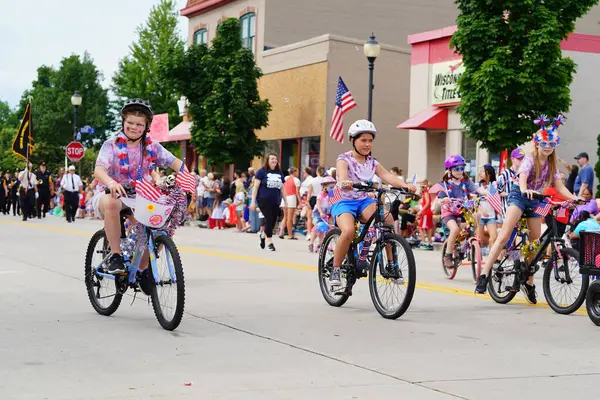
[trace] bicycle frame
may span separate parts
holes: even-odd
[[[156,262],[155,245],[155,239],[161,235],[166,235],[166,232],[161,230],[155,230],[145,227],[145,233],[148,239],[147,243],[154,280],[155,283],[160,284]],[[129,270],[128,277],[128,283],[133,284],[137,281],[136,274],[139,268],[139,264],[143,255],[143,251],[136,245],[134,255],[130,261],[127,257],[124,261]],[[109,253],[95,268],[96,275],[113,280],[120,276],[99,272],[110,256]],[[173,283],[177,283],[173,262],[169,253],[167,253],[167,263],[171,280]]]

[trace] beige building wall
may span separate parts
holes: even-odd
[[[326,130],[324,162],[326,166],[334,166],[338,155],[343,152],[350,150],[351,146],[347,139],[347,131],[350,124],[358,119],[366,119],[368,115],[368,62],[363,53],[363,41],[354,39],[333,36],[330,44],[328,90],[326,118],[327,119]],[[382,45],[382,51],[375,63],[374,75],[373,120],[378,130],[377,139],[374,144],[373,153],[386,168],[397,166],[406,169],[408,158],[408,132],[396,129],[397,125],[404,119],[408,118],[410,55],[406,49],[386,45]],[[334,107],[334,101],[339,75],[343,79],[359,106],[344,115],[344,143],[340,144],[329,137],[329,129]]]
[[[365,39],[374,31],[380,42],[402,46],[406,44],[408,35],[440,28],[446,26],[455,25],[458,14],[458,9],[454,0],[375,0],[368,2],[361,0],[266,0],[266,10],[265,45],[270,46],[280,46],[303,40],[326,33],[330,33],[350,37]],[[600,6],[595,6],[589,13],[577,22],[575,32],[589,34],[600,34]]]
[[[318,136],[322,136],[325,128],[325,121],[324,117],[327,85],[328,66],[326,62],[318,63],[270,73],[261,78],[258,85],[261,98],[268,99],[273,108],[269,116],[269,126],[259,131],[255,134],[262,140],[271,140]]]
[[[279,46],[300,41],[327,33],[366,40],[373,31],[380,42],[393,45],[406,46],[408,35],[454,24],[456,20],[457,10],[453,0],[375,0],[367,2],[360,0],[266,0],[267,14],[265,32],[265,45],[270,46]]]

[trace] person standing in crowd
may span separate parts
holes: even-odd
[[[248,191],[249,188],[253,183],[255,172],[254,168],[253,167],[249,167],[247,171],[247,179],[245,185],[246,190]]]
[[[4,175],[2,168],[0,166],[0,212],[4,215],[8,214],[7,213],[6,208],[6,204],[8,188],[7,181]]]
[[[288,170],[289,175],[285,177],[284,186],[284,191],[287,201],[284,210],[285,227],[287,227],[288,239],[297,240],[293,231],[294,221],[296,214],[296,210],[300,202],[299,190],[301,183],[298,177],[298,170],[294,167],[290,167]],[[283,229],[280,237],[283,238]]]
[[[38,219],[42,218],[42,214],[44,218],[45,218],[50,209],[50,199],[54,194],[54,187],[52,178],[50,172],[46,168],[46,164],[44,160],[40,165],[39,170],[35,172],[37,180],[38,186],[38,191],[39,197],[37,203],[36,212]]]
[[[582,152],[575,157],[575,159],[580,167],[573,189],[573,193],[579,196],[582,196],[584,189],[587,188],[594,189],[594,171],[591,165],[589,165],[589,158],[588,153]]]
[[[26,169],[19,173],[20,188],[19,192],[20,196],[22,215],[22,220],[26,222],[28,218],[33,218],[35,214],[34,207],[35,199],[39,198],[37,183],[37,179],[34,173],[31,170],[33,165],[29,162]]]
[[[265,158],[265,162],[262,168],[257,171],[253,181],[254,185],[252,192],[251,210],[255,212],[257,205],[264,216],[264,232],[260,232],[260,248],[265,249],[265,241],[267,241],[269,250],[274,251],[276,250],[272,240],[273,230],[277,222],[277,217],[279,213],[279,208],[282,198],[287,207],[287,200],[283,189],[284,177],[280,167],[277,154],[269,153]]]
[[[11,177],[10,190],[10,198],[12,206],[13,212],[13,216],[17,216],[21,214],[21,208],[19,200],[19,188],[20,184],[18,176],[19,176],[19,171],[15,169],[13,177]]]
[[[68,173],[62,178],[61,185],[64,195],[65,213],[68,224],[74,222],[79,201],[79,194],[82,190],[83,184],[78,174],[75,174],[75,166],[71,165],[68,169]]]
[[[302,209],[305,209],[306,229],[306,236],[309,241],[311,237],[310,233],[312,230],[313,225],[312,218],[312,210],[309,204],[308,190],[311,186],[311,182],[313,178],[312,171],[310,167],[305,167],[303,173],[303,180],[300,187],[300,196],[302,204]]]

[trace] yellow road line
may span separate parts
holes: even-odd
[[[317,272],[317,267],[277,260],[273,260],[230,253],[226,253],[186,246],[177,246],[181,252],[198,254],[207,256],[259,264],[313,272]],[[426,290],[474,298],[485,299],[491,299],[490,295],[476,295],[473,290],[453,287],[423,282],[416,282],[416,288]],[[26,225],[20,222],[0,220],[1,223],[24,227],[40,229],[83,236],[91,237],[92,233],[77,230],[68,228],[62,228],[27,222]],[[550,308],[546,302],[541,302],[534,305],[530,304],[523,298],[514,298],[511,303],[541,308]],[[581,315],[588,315],[584,309],[579,309],[575,313]]]

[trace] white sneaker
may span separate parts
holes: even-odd
[[[332,270],[329,281],[332,286],[341,286],[341,268],[339,267],[333,267]]]

